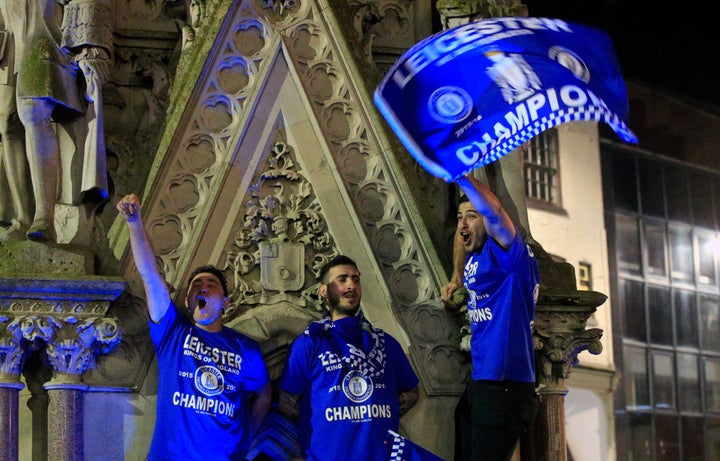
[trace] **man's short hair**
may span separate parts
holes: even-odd
[[[212,274],[218,278],[220,282],[223,289],[224,296],[227,297],[228,293],[227,281],[222,271],[216,267],[212,265],[204,265],[197,268],[193,270],[188,279],[188,290],[192,281],[198,274],[203,273],[208,273]]]
[[[463,203],[468,202],[470,201],[468,196],[466,194],[462,194],[459,199],[458,201],[458,205],[459,205]]]
[[[336,266],[341,265],[349,265],[355,267],[355,269],[359,271],[356,263],[352,259],[347,256],[343,255],[338,255],[328,262],[321,268],[319,276],[320,282],[323,284],[327,284],[328,280],[325,279],[330,269]]]

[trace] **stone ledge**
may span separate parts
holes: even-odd
[[[55,276],[70,277],[82,277],[94,274],[94,255],[89,248],[73,245],[42,243],[31,241],[24,241],[20,242],[0,244],[0,277],[21,277],[34,278],[39,274],[51,277]]]

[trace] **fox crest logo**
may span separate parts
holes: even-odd
[[[374,388],[373,382],[371,378],[358,370],[351,370],[345,377],[342,384],[342,388],[343,392],[348,399],[356,403],[360,403],[366,401],[372,395]]]
[[[201,366],[195,371],[194,382],[196,387],[199,391],[208,396],[213,396],[222,393],[224,389],[224,376],[218,369],[212,366]]]
[[[473,102],[469,93],[460,87],[454,86],[445,86],[439,88],[432,93],[427,104],[428,112],[432,118],[441,123],[452,124],[457,123],[468,117],[473,107]]]
[[[499,51],[489,51],[484,54],[493,64],[485,70],[499,88],[503,97],[508,104],[512,104],[528,98],[541,88],[541,81],[531,67],[519,53],[506,53]]]

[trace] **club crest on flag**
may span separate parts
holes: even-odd
[[[638,140],[626,124],[628,109],[626,90],[610,38],[606,33],[598,29],[557,19],[524,17],[502,17],[482,20],[447,30],[423,40],[404,53],[390,69],[375,91],[375,104],[409,152],[430,173],[447,181],[453,181],[466,173],[495,161],[548,128],[571,121],[601,121],[607,123],[623,141],[634,143]]]

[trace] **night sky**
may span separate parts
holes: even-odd
[[[712,104],[720,108],[720,53],[718,49],[720,30],[720,24],[712,13],[696,3],[674,4],[672,8],[663,9],[660,3],[635,0],[623,2],[619,0],[525,0],[530,16],[559,18],[598,27],[608,32],[612,38],[624,77],[650,85],[672,94],[705,104]]]

